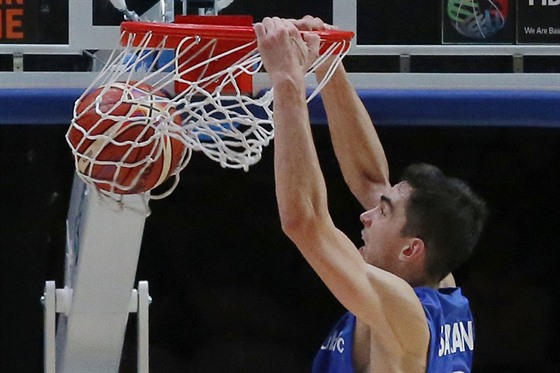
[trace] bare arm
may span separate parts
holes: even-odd
[[[261,56],[272,81],[275,92],[274,110],[275,130],[275,175],[277,201],[283,230],[296,245],[308,262],[339,301],[359,318],[369,325],[376,325],[376,330],[393,336],[391,347],[400,348],[413,353],[419,344],[427,340],[427,329],[423,310],[411,287],[403,280],[387,272],[366,263],[347,236],[338,230],[334,225],[328,211],[326,187],[313,143],[305,96],[305,86],[302,68],[305,64],[297,54],[302,52],[301,45],[295,45],[293,39],[299,38],[299,32],[276,19],[265,19],[262,24],[255,25]],[[317,53],[318,41],[309,37],[306,41],[310,45],[311,53]]]
[[[332,142],[339,163],[346,182],[353,193],[365,209],[370,209],[376,206],[379,200],[380,193],[389,185],[389,172],[387,160],[381,143],[368,113],[355,90],[351,85],[342,64],[322,91],[322,97],[327,115]],[[320,80],[323,76],[323,71],[319,70],[316,74]]]
[[[371,209],[378,204],[380,194],[389,184],[389,171],[386,157],[383,148],[369,114],[349,81],[344,67],[340,65],[330,81],[323,89],[321,94],[326,112],[333,146],[345,180],[350,189],[365,209]],[[302,19],[292,21],[301,30],[320,30],[334,27],[326,24],[318,18],[307,16]],[[322,80],[325,75],[330,60],[317,70],[317,80]]]

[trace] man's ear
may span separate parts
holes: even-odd
[[[425,245],[423,240],[419,238],[412,238],[408,243],[408,244],[403,247],[399,255],[399,259],[407,261],[414,260],[425,257]]]

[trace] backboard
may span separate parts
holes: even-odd
[[[357,33],[346,63],[353,82],[360,88],[368,89],[376,87],[397,88],[453,88],[459,85],[464,88],[500,88],[553,89],[560,83],[559,70],[560,51],[557,44],[553,43],[443,43],[441,33],[443,14],[447,0],[432,0],[423,2],[421,7],[413,1],[405,1],[389,6],[384,1],[346,0],[332,0],[332,17],[334,25]],[[92,78],[91,71],[99,70],[99,65],[104,63],[104,52],[115,48],[119,37],[119,22],[124,16],[113,7],[109,0],[94,0],[44,1],[39,3],[21,0],[6,0],[1,3],[3,21],[0,42],[1,77],[4,88],[53,88],[84,88]],[[227,13],[229,9],[262,15],[269,15],[264,4],[243,0],[180,0],[144,1],[128,0],[128,8],[146,19],[160,21],[172,7],[174,14],[190,13],[201,14]],[[298,11],[309,11],[312,6],[323,9],[329,0],[313,0],[302,10],[299,5],[286,2],[284,12],[278,5],[269,9],[288,14],[292,8],[294,16],[300,16]],[[269,86],[265,75],[255,78],[255,92]],[[514,22],[514,17],[517,1],[510,1],[510,22]],[[549,6],[553,12],[560,8]]]
[[[367,39],[368,23],[362,11],[366,5],[377,7],[376,12],[394,14],[396,6],[390,7],[391,2],[367,0],[332,0],[332,20],[341,28],[356,32],[357,36],[346,60],[351,80],[379,125],[500,126],[533,126],[560,127],[558,101],[560,97],[560,48],[554,44],[486,44],[475,43],[443,44],[439,33],[433,43],[397,41],[373,41]],[[96,76],[110,50],[116,47],[119,36],[118,20],[123,16],[112,7],[109,0],[81,0],[32,2],[28,0],[5,0],[0,2],[1,27],[0,60],[2,67],[0,73],[0,124],[21,125],[31,124],[58,125],[70,123],[74,101]],[[144,17],[154,20],[163,18],[162,5],[171,3],[154,1],[147,7],[146,2],[128,0],[129,9]],[[68,286],[74,283],[77,255],[85,249],[75,247],[75,237],[67,248],[69,256],[67,278]],[[174,12],[183,13],[183,4],[187,4],[187,11],[206,14],[210,7],[197,1],[173,2]],[[312,124],[325,124],[325,116],[320,102],[314,101],[310,107]],[[256,74],[252,91],[257,92],[271,86],[265,74]],[[245,3],[245,14],[252,13],[251,7],[268,6],[267,2],[235,0],[232,5]],[[438,16],[443,9],[441,0],[429,0],[421,3]],[[141,233],[137,232],[129,243],[137,248]],[[133,282],[129,282],[120,293],[128,295]],[[399,22],[393,21],[389,28],[398,32]],[[301,0],[281,2],[288,8]],[[76,196],[85,200],[85,191],[78,189]],[[143,216],[137,217],[138,228],[143,224]],[[417,0],[399,2],[401,7]],[[441,25],[438,17],[435,21],[438,31]],[[319,7],[322,1],[309,1]],[[476,117],[472,113],[472,107],[477,107]],[[99,202],[89,195],[92,204]],[[480,69],[471,70],[481,62]],[[126,309],[128,304],[122,303],[121,308]],[[118,296],[123,302],[129,298]],[[310,87],[317,83],[309,80]],[[121,327],[126,320],[120,319]],[[131,266],[129,274],[136,269]]]

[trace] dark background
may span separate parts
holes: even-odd
[[[150,308],[151,372],[307,372],[314,353],[330,328],[343,311],[280,230],[275,201],[271,145],[265,152],[263,160],[248,171],[226,170],[198,153],[183,172],[178,189],[165,200],[151,202],[152,214],[147,220],[136,279],[149,281],[153,303]],[[475,372],[556,372],[560,366],[557,353],[559,285],[558,205],[557,186],[560,181],[560,130],[554,129],[496,127],[402,127],[385,125],[378,128],[395,178],[409,162],[423,161],[437,164],[450,174],[466,179],[488,202],[492,215],[473,258],[457,272],[457,280],[471,300],[477,326]],[[42,309],[39,301],[46,280],[56,280],[58,288],[63,286],[65,223],[73,174],[73,162],[64,138],[66,124],[47,126],[0,126],[2,179],[1,188],[1,329],[0,363],[2,372],[40,372],[42,368]],[[328,139],[327,126],[312,127],[327,181],[332,215],[337,225],[358,243],[361,229],[358,217],[361,209],[344,185]],[[121,372],[135,372],[134,319],[132,315],[122,363]]]
[[[275,200],[271,144],[261,161],[248,172],[224,169],[198,153],[184,171],[178,189],[164,200],[151,202],[152,215],[147,219],[136,279],[149,281],[153,302],[150,308],[151,371],[157,373],[192,372],[210,373],[217,372],[308,372],[315,352],[343,310],[280,230]],[[466,179],[488,202],[491,212],[489,223],[471,260],[456,273],[457,280],[471,300],[477,327],[475,372],[560,372],[559,341],[560,263],[559,225],[560,129],[525,127],[465,127],[456,122],[445,126],[398,127],[387,123],[378,128],[395,179],[409,162],[431,162],[449,174]],[[55,280],[59,288],[63,286],[65,223],[74,169],[70,151],[64,139],[68,123],[56,125],[0,125],[0,160],[2,175],[0,190],[0,372],[42,372],[42,308],[39,301],[46,281]],[[440,12],[440,1],[417,2],[400,0],[371,13],[376,28],[375,39],[381,43],[421,44],[436,37],[435,44],[440,44],[439,24],[418,28],[409,22]],[[360,242],[360,207],[345,187],[329,142],[327,126],[312,126],[328,186],[331,211],[336,224],[354,240]],[[502,57],[412,56],[413,72],[511,72],[511,59]],[[256,21],[269,14],[295,18],[312,13],[329,21],[332,10],[329,0],[272,2],[236,0],[224,13],[252,14]],[[83,70],[90,62],[85,56],[26,56],[25,67],[30,70]],[[349,71],[398,71],[398,56],[348,57]],[[559,72],[558,56],[525,57],[525,72]],[[120,372],[135,372],[135,322],[132,314]],[[390,14],[404,16],[407,22],[389,22]],[[2,70],[11,70],[11,59],[2,57]]]

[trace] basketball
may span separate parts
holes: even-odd
[[[116,82],[106,86],[99,87],[76,102],[74,119],[67,134],[67,139],[73,150],[77,171],[84,180],[93,184],[99,189],[118,194],[137,194],[149,191],[160,185],[173,174],[178,172],[186,151],[185,145],[180,141],[180,118],[172,115],[176,110],[170,105],[166,95],[146,84]]]

